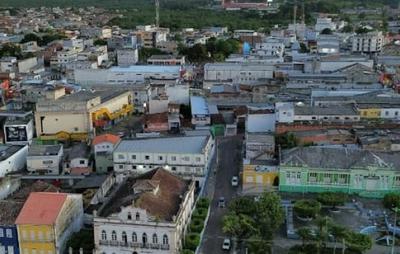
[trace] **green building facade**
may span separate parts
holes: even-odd
[[[281,160],[279,178],[280,179],[279,190],[283,192],[295,192],[299,193],[318,192],[341,192],[351,194],[357,194],[363,197],[379,198],[383,197],[386,193],[400,191],[400,163],[398,162],[400,153],[388,152],[375,152],[358,149],[351,149],[340,147],[304,147],[283,151]]]

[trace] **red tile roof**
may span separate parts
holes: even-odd
[[[17,218],[15,224],[19,225],[23,224],[38,225],[53,225],[55,222],[58,216],[67,197],[67,194],[63,193],[32,192],[29,196]]]
[[[96,136],[93,140],[92,144],[95,145],[96,145],[103,142],[109,142],[115,145],[116,144],[122,139],[118,136],[110,134],[104,134],[102,135]]]

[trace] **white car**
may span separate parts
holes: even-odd
[[[239,180],[237,176],[233,176],[231,180],[231,184],[233,187],[237,187],[239,184]]]
[[[231,247],[231,243],[230,239],[226,238],[225,238],[222,245],[222,249],[225,250],[229,251]]]

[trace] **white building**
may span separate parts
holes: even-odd
[[[33,119],[30,119],[26,118],[28,119],[8,120],[6,121],[4,125],[5,142],[6,144],[15,145],[24,145],[31,144],[33,137],[34,128],[33,127]]]
[[[191,96],[190,98],[191,112],[192,117],[191,122],[194,126],[206,126],[211,124],[211,117],[207,102],[206,101],[204,97],[196,96]]]
[[[282,39],[272,37],[268,38],[263,42],[261,43],[256,43],[254,49],[253,49],[257,55],[268,56],[275,56],[282,57],[284,53],[285,47],[285,46]]]
[[[122,67],[126,67],[134,65],[139,61],[139,58],[138,49],[134,48],[136,49],[118,49],[117,52],[117,62],[118,66]]]
[[[146,253],[153,254],[178,254],[182,249],[183,243],[183,239],[186,233],[194,204],[194,193],[195,187],[193,181],[185,181],[161,168],[158,168],[136,178],[130,177],[125,180],[113,198],[111,198],[104,208],[95,213],[94,220],[94,230],[95,254],[111,253],[132,254]]]
[[[127,67],[112,67],[108,69],[83,69],[85,70],[78,69],[74,70],[75,82],[82,85],[118,85],[129,84],[142,83],[146,79],[169,80],[178,80],[181,76],[181,66],[167,66],[145,65],[134,65]]]
[[[275,104],[275,108],[276,122],[281,123],[292,123],[294,120],[294,106],[292,102],[278,102]]]
[[[164,167],[169,171],[173,173],[178,174],[191,179],[193,177],[197,180],[197,184],[202,184],[205,176],[209,168],[210,161],[213,155],[214,141],[210,136],[185,136],[183,137],[161,138],[138,139],[132,140],[122,140],[116,147],[113,154],[114,166],[114,171],[119,174],[125,174],[129,173],[140,174],[158,167]]]
[[[251,84],[261,80],[270,79],[274,78],[274,72],[275,68],[273,64],[246,63],[207,63],[204,67],[204,82],[225,82],[245,84]]]
[[[23,170],[26,164],[26,159],[28,152],[28,146],[0,145],[0,177],[4,177],[6,174],[17,171],[22,170]]]
[[[384,39],[384,35],[380,32],[370,32],[368,33],[355,35],[352,39],[352,52],[365,53],[373,53],[380,52],[385,44]]]
[[[270,106],[266,106],[252,107],[248,106],[248,113],[247,113],[245,125],[246,125],[246,131],[250,133],[259,132],[257,133],[264,132],[275,132],[275,128],[276,118],[274,108]]]
[[[29,148],[27,159],[27,168],[28,172],[35,174],[37,173],[42,174],[40,173],[55,175],[59,175],[60,173],[61,165],[63,157],[63,145],[34,145]]]
[[[325,29],[329,29],[333,31],[337,30],[336,29],[336,25],[332,20],[331,18],[327,18],[321,17],[322,18],[317,18],[317,20],[315,26],[315,30],[318,32],[320,32],[324,30]]]

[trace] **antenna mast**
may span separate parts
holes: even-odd
[[[159,26],[159,0],[155,0],[156,14],[155,20],[156,24],[157,29]]]

